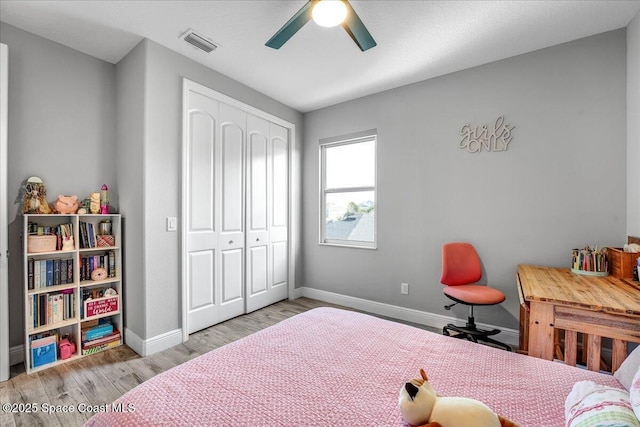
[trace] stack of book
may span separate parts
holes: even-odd
[[[583,249],[572,249],[572,271],[576,273],[583,274],[606,275],[608,274],[608,261],[606,248],[599,250],[597,247],[593,248],[587,246]]]
[[[110,322],[100,318],[100,321],[96,320],[82,323],[82,355],[86,355],[95,353],[114,347],[119,346],[122,342],[120,333]]]
[[[45,259],[37,260],[30,257],[27,262],[27,267],[28,271],[27,280],[29,290],[65,284],[71,284],[74,280],[73,274],[74,266],[72,259]]]
[[[29,323],[29,327],[34,329],[42,326],[64,321],[75,317],[75,294],[72,289],[68,289],[61,292],[49,294],[30,295],[29,314],[28,319]]]
[[[91,274],[94,269],[99,268],[106,268],[108,277],[112,278],[116,277],[116,268],[115,263],[116,255],[114,251],[109,251],[100,255],[80,256],[80,268],[79,272],[81,281],[91,280]]]

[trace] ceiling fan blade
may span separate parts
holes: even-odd
[[[348,13],[346,18],[342,25],[345,30],[351,37],[361,50],[364,51],[376,46],[377,44],[359,17],[348,1],[346,0],[344,2],[347,7]]]
[[[286,42],[301,28],[312,18],[312,13],[313,5],[319,0],[309,0],[304,6],[267,41],[265,45],[274,49],[278,49]]]

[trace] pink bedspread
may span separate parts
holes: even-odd
[[[424,368],[436,390],[443,395],[472,397],[483,401],[498,413],[525,426],[564,426],[564,400],[576,381],[588,380],[623,388],[613,377],[463,341],[359,313],[328,308],[318,308],[293,317],[266,329],[203,355],[156,376],[122,396],[116,403],[133,404],[135,412],[98,414],[86,422],[88,426],[314,426],[403,426],[398,407],[398,392],[407,380],[418,377],[420,368]]]

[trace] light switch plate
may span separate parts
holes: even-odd
[[[167,231],[177,231],[177,218],[175,217],[167,217]]]

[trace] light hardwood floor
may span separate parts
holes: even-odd
[[[0,408],[0,426],[81,426],[93,413],[90,409],[100,405],[109,404],[137,385],[164,371],[202,354],[270,326],[292,316],[317,307],[326,306],[346,308],[306,298],[301,298],[291,301],[283,301],[256,311],[216,325],[191,335],[188,341],[161,352],[142,358],[125,345],[72,362],[27,375],[22,364],[13,366],[10,380],[0,383],[0,404],[14,404],[21,407],[11,409],[38,409],[35,413],[12,413]],[[55,412],[59,407],[74,407],[74,413]],[[55,413],[43,413],[45,409]]]

